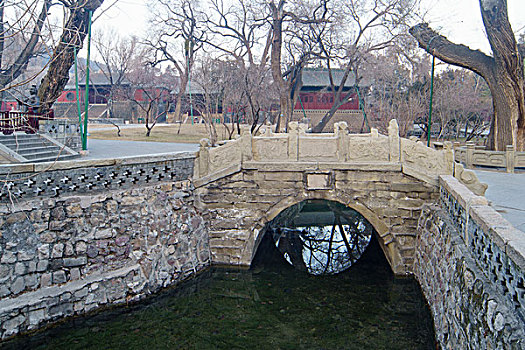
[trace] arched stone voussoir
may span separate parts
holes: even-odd
[[[406,268],[398,248],[387,224],[370,208],[356,200],[350,195],[342,191],[334,190],[320,190],[312,191],[304,190],[294,195],[285,197],[270,207],[266,214],[255,225],[252,230],[252,234],[248,243],[245,247],[243,256],[246,259],[250,244],[252,245],[251,254],[251,259],[253,259],[263,235],[266,224],[275,218],[284,210],[294,205],[310,199],[321,199],[331,201],[338,202],[360,213],[375,229],[377,233],[377,238],[384,253],[394,273],[399,274],[406,274]]]

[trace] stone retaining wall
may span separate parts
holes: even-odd
[[[0,218],[0,335],[2,339],[24,331],[36,328],[49,321],[72,315],[81,314],[105,305],[133,301],[186,278],[210,264],[210,256],[207,230],[201,215],[194,207],[193,189],[189,180],[161,181],[151,184],[142,182],[124,189],[99,187],[97,191],[53,198],[48,195],[4,204]],[[186,168],[187,159],[171,160],[169,172],[175,172],[177,177],[184,177],[193,170]],[[133,167],[121,164],[104,170],[125,172]],[[90,169],[84,168],[70,169],[59,170],[76,172],[75,179]],[[53,171],[35,175],[35,182],[40,175],[54,179]],[[159,166],[162,161],[150,159],[149,167]]]
[[[423,209],[419,222],[419,234],[416,244],[416,257],[414,267],[414,272],[423,290],[432,311],[438,341],[444,349],[525,349],[525,291],[524,287],[525,255],[525,233],[514,228],[487,204],[486,198],[475,195],[451,176],[441,176],[440,181],[440,206],[427,206]]]

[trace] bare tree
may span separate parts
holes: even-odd
[[[215,120],[217,116],[222,95],[221,88],[223,84],[222,77],[222,72],[216,61],[208,57],[203,57],[198,63],[196,68],[195,81],[200,91],[200,96],[199,101],[195,104],[196,108],[204,118],[211,145],[215,145],[218,140]]]
[[[277,119],[275,132],[279,131],[282,117],[286,126],[291,119],[294,104],[297,100],[302,84],[302,70],[312,58],[318,56],[317,48],[312,40],[312,32],[323,32],[321,28],[329,23],[328,15],[329,15],[328,0],[322,0],[310,2],[290,2],[288,6],[286,0],[280,0],[276,2],[272,0],[268,4],[270,10],[271,36],[272,44],[270,57],[272,77],[279,91],[280,107],[280,114]],[[283,61],[283,44],[287,55]]]
[[[113,103],[116,91],[122,89],[122,85],[125,81],[132,68],[132,64],[138,51],[138,40],[135,36],[129,37],[122,37],[113,29],[105,29],[94,33],[93,43],[99,57],[102,62],[96,64],[109,83],[110,87],[108,104],[110,118],[114,116],[113,109]]]
[[[178,74],[180,80],[175,99],[175,119],[181,122],[181,108],[184,95],[185,96],[197,53],[202,47],[205,36],[205,33],[202,28],[202,14],[198,9],[198,4],[196,0],[154,0],[154,16],[151,22],[151,32],[145,40],[145,43],[150,47],[152,56],[152,64],[157,65],[164,63],[168,63],[174,66]]]
[[[492,52],[492,57],[478,50],[473,50],[466,46],[453,43],[432,29],[424,22],[411,28],[410,32],[417,40],[421,47],[444,62],[469,69],[482,76],[489,86],[493,100],[494,115],[491,130],[489,146],[496,150],[504,150],[507,145],[513,145],[518,150],[525,150],[525,85],[523,55],[525,50],[523,44],[518,45],[509,21],[508,17],[506,0],[479,0],[480,8],[485,30]]]
[[[268,97],[272,95],[273,86],[270,81],[268,65],[270,48],[272,43],[271,38],[271,32],[268,22],[268,15],[260,12],[260,6],[265,6],[254,1],[239,0],[235,2],[226,4],[220,0],[211,0],[211,12],[206,17],[206,23],[208,35],[206,44],[220,53],[220,57],[224,57],[229,63],[224,65],[225,81],[230,82],[224,86],[224,98],[229,102],[237,105],[237,109],[242,108],[246,113],[248,121],[252,124],[251,131],[254,132],[266,116],[263,111],[267,106]],[[263,90],[266,94],[260,94]]]
[[[28,4],[26,2],[14,0],[10,1],[0,0],[0,87],[1,91],[5,91],[10,88],[16,83],[18,78],[25,72],[30,60],[38,54],[45,43],[45,38],[42,34],[50,29],[45,27],[46,22],[51,5],[51,1],[47,0],[40,2],[36,1]],[[25,81],[19,81],[18,84],[23,84],[33,79],[34,75]],[[25,31],[31,27],[29,36],[25,36]]]
[[[381,53],[368,56],[363,62],[361,73],[370,82],[370,91],[367,96],[367,105],[371,124],[383,132],[387,131],[388,124],[391,119],[397,119],[401,136],[407,136],[408,131],[412,129],[415,120],[419,117],[428,113],[428,62],[416,56],[410,58],[409,63],[402,60],[406,51],[389,49]]]
[[[332,25],[324,31],[316,31],[316,41],[319,46],[325,66],[328,70],[330,86],[328,88],[334,95],[332,107],[312,130],[312,132],[321,132],[339,108],[350,100],[353,94],[349,93],[343,93],[348,79],[353,76],[357,88],[361,78],[358,71],[362,61],[375,52],[379,52],[394,45],[405,36],[412,18],[416,0],[390,0],[386,1],[370,0],[345,2],[342,6],[342,18],[335,17]],[[335,80],[332,68],[335,66],[343,69],[343,73],[340,79]]]
[[[62,92],[69,79],[69,71],[74,62],[74,50],[82,48],[84,39],[87,35],[89,22],[93,12],[101,6],[104,0],[59,0],[66,11],[65,23],[59,40],[57,45],[54,49],[46,74],[42,80],[41,84],[38,91],[38,96],[40,100],[40,112],[48,111]]]
[[[138,55],[133,64],[133,68],[128,77],[132,88],[119,90],[119,97],[130,101],[135,105],[139,112],[137,116],[145,120],[146,136],[149,137],[153,128],[161,117],[167,114],[167,110],[169,110],[170,96],[172,76],[165,75],[157,68],[151,66],[148,62],[144,62],[145,55]]]

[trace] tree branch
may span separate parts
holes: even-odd
[[[421,23],[409,29],[410,34],[417,40],[421,48],[443,61],[447,63],[455,65],[469,69],[477,73],[486,78],[491,75],[492,68],[494,63],[494,59],[478,50],[473,50],[464,45],[452,43],[445,37],[439,34],[432,29],[425,23]]]

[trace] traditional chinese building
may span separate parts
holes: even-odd
[[[330,86],[330,81],[328,69],[322,68],[305,68],[302,73],[302,80],[303,84],[300,91],[299,98],[294,107],[293,119],[299,121],[307,122],[310,126],[315,126],[333,106],[335,93]],[[359,131],[363,123],[363,114],[359,107],[359,101],[357,92],[355,89],[355,75],[351,72],[343,87],[343,96],[351,95],[349,101],[339,107],[335,114],[325,128],[325,131],[331,131],[335,122],[342,121],[347,122],[351,131]],[[332,73],[335,86],[339,86],[344,72],[342,69],[332,69]]]

